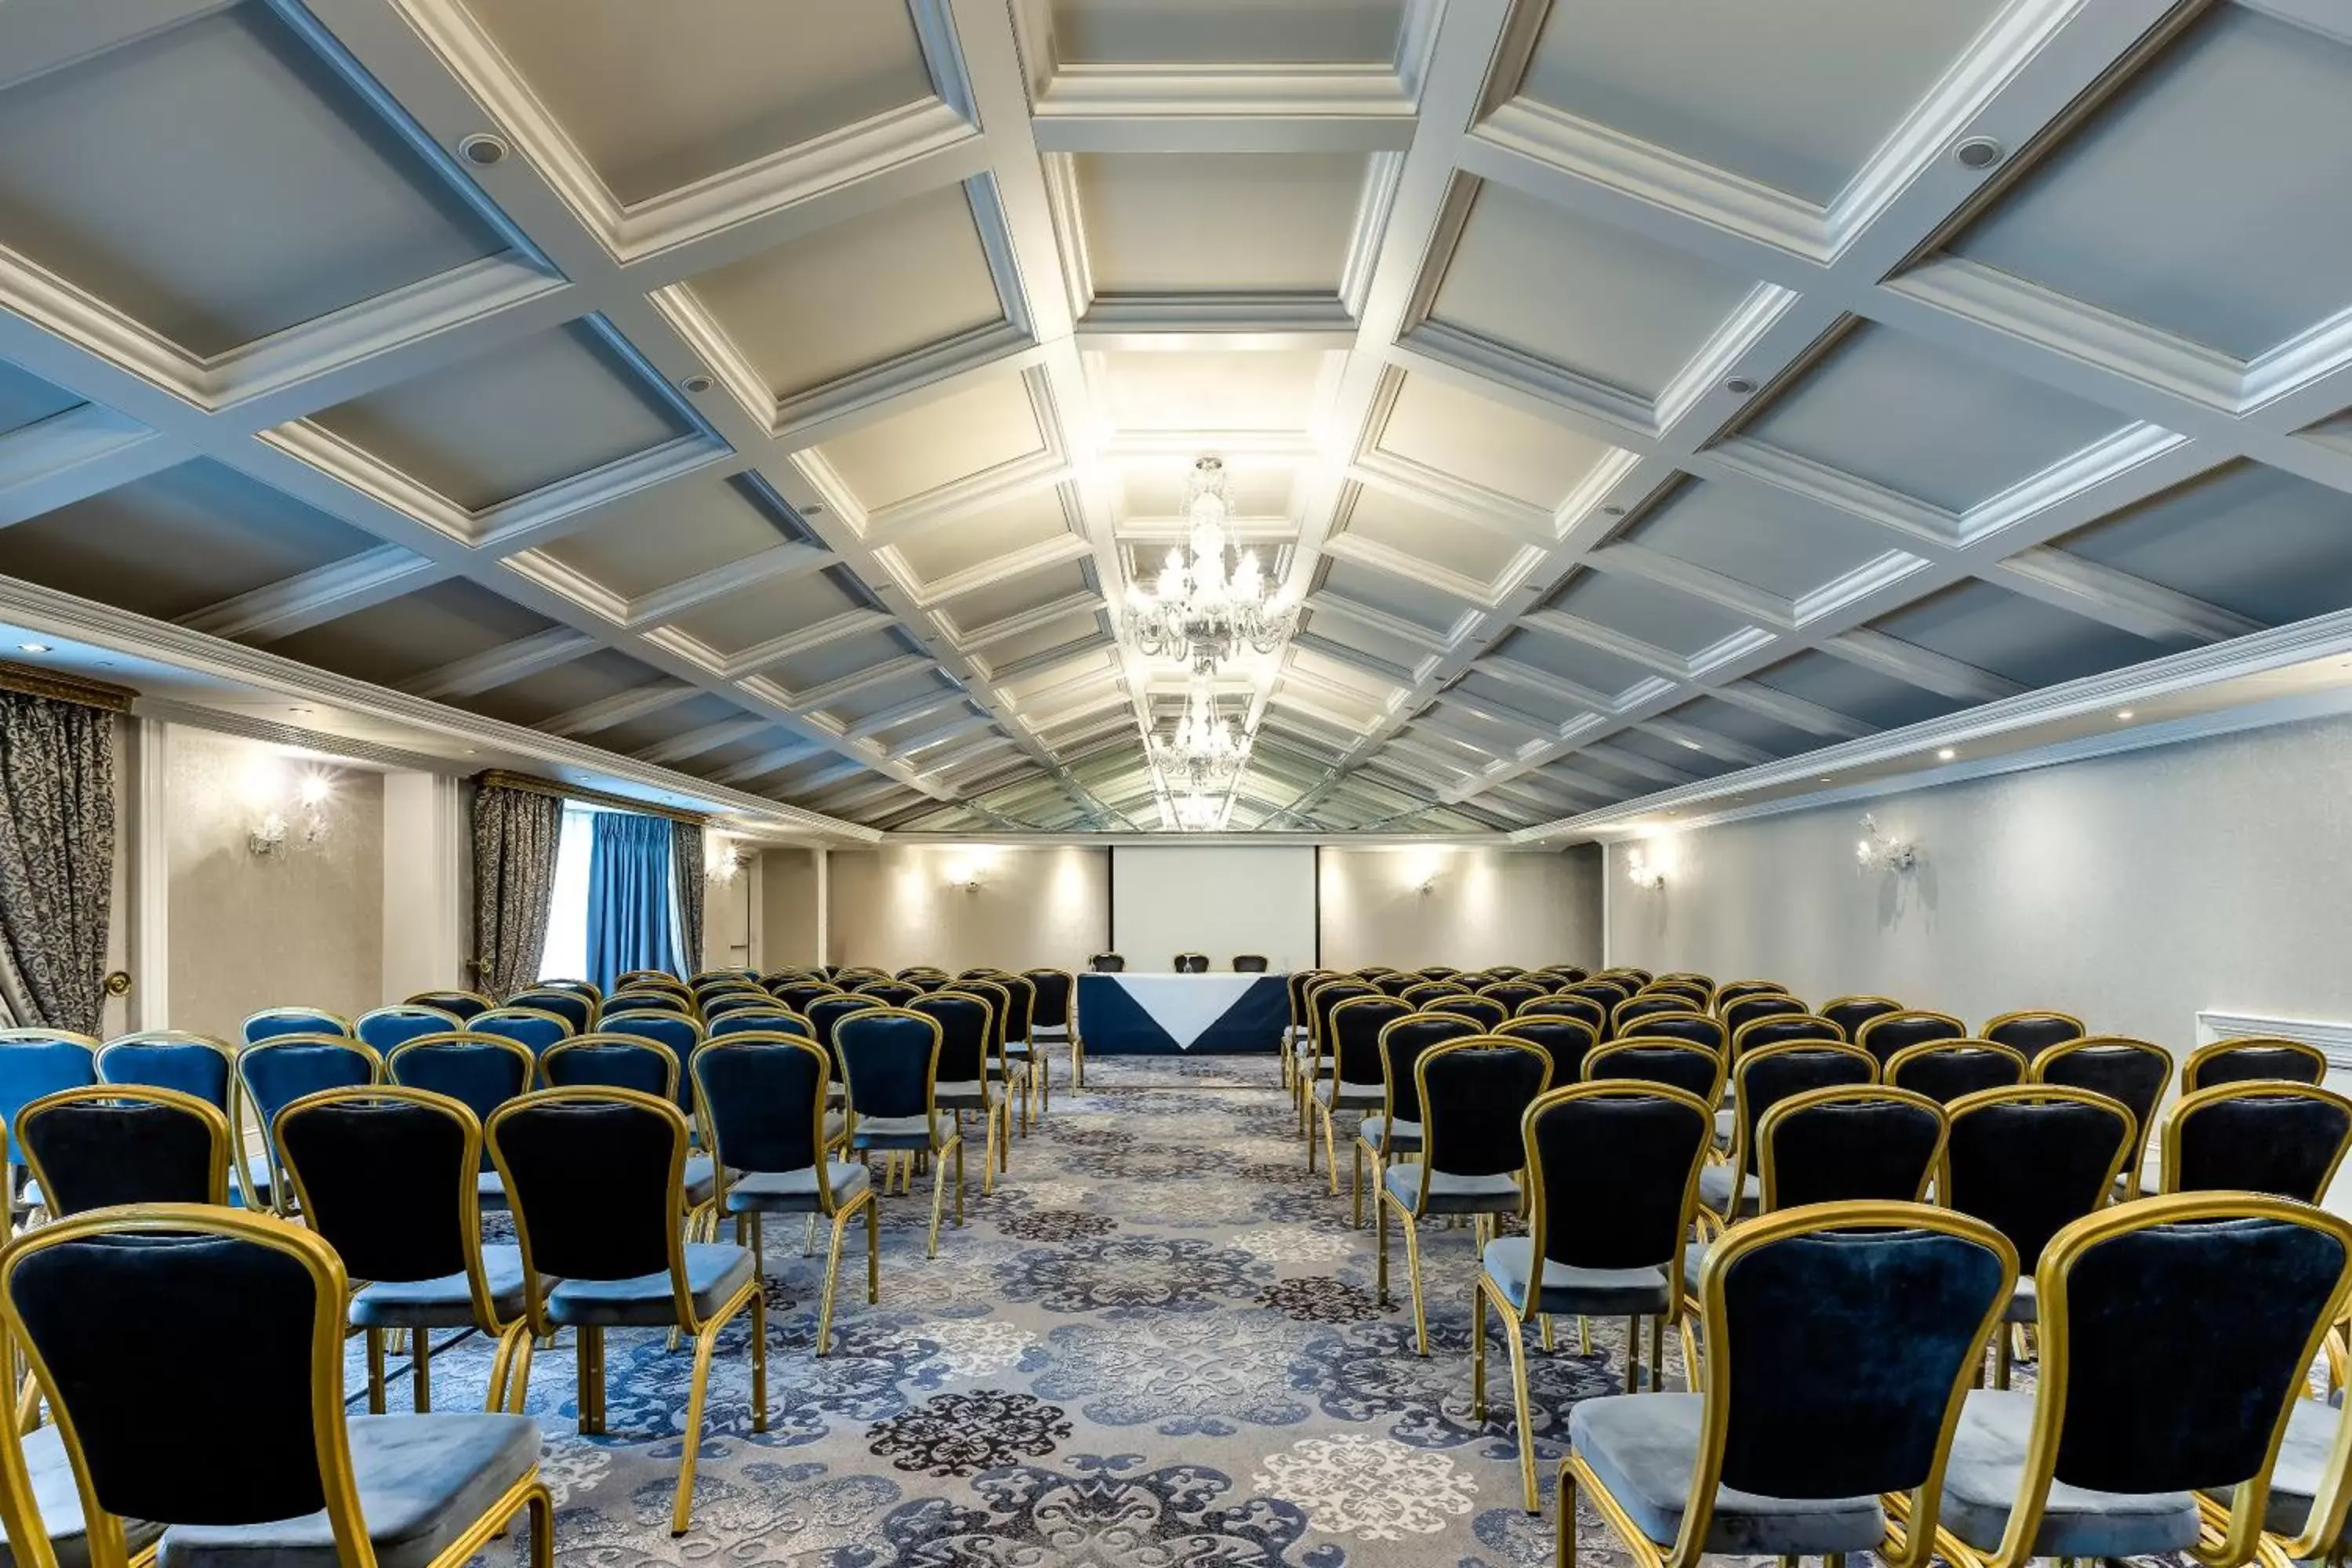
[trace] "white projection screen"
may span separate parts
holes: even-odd
[[[1226,970],[1235,953],[1263,953],[1276,973],[1313,966],[1317,942],[1317,863],[1313,846],[1112,847],[1111,933],[1115,949],[1126,958],[1129,971],[1167,972],[1179,951],[1207,953],[1213,969]]]

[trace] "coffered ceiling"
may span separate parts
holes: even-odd
[[[1219,696],[1257,737],[1225,828],[1545,834],[1731,779],[1779,780],[2072,710],[2200,652],[2212,679],[2352,626],[2352,13],[2326,0],[14,0],[0,20],[0,622],[79,631],[270,684],[537,735],[679,792],[809,826],[991,834],[1173,826],[1143,738],[1181,707],[1185,671],[1121,645],[1121,601],[1176,542],[1192,460],[1225,459],[1237,534],[1300,609],[1295,637],[1220,672]]]

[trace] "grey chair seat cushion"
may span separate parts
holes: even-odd
[[[85,1521],[78,1487],[57,1427],[49,1423],[23,1436],[22,1446],[34,1502],[59,1568],[86,1568],[89,1561]],[[124,1521],[124,1532],[129,1548],[133,1556],[162,1533],[162,1527],[139,1521]],[[5,1541],[0,1541],[0,1565],[14,1568],[17,1560]]]
[[[1736,1127],[1737,1115],[1735,1108],[1725,1108],[1717,1110],[1714,1120],[1714,1141],[1717,1147],[1728,1150]]]
[[[1609,1269],[1578,1268],[1546,1259],[1537,1308],[1541,1312],[1623,1316],[1663,1314],[1672,1305],[1666,1274],[1663,1268]],[[1489,1243],[1483,1253],[1484,1270],[1515,1309],[1524,1310],[1533,1257],[1531,1237],[1508,1236]]]
[[[1009,1040],[1004,1047],[1004,1054],[1009,1060],[1015,1062],[1026,1061],[1033,1054],[1033,1042],[1026,1040]]]
[[[1729,1165],[1709,1163],[1700,1170],[1698,1192],[1700,1202],[1719,1215],[1730,1215],[1737,1173]],[[1760,1207],[1760,1180],[1749,1174],[1738,1183],[1740,1194],[1738,1215],[1754,1215]]]
[[[1386,1102],[1385,1087],[1379,1084],[1357,1084],[1340,1081],[1325,1080],[1317,1084],[1314,1092],[1318,1102],[1336,1110],[1379,1110]]]
[[[994,1104],[998,1097],[989,1092],[990,1083],[1003,1080],[958,1080],[938,1082],[935,1087],[935,1102],[941,1110],[986,1110]]]
[[[2038,1303],[2036,1281],[2031,1274],[2021,1274],[2012,1294],[2003,1311],[2003,1321],[2011,1323],[2033,1323],[2038,1321]]]
[[[361,1510],[380,1568],[422,1568],[446,1548],[538,1462],[542,1444],[537,1421],[531,1417],[492,1414],[451,1413],[419,1415],[354,1416],[348,1422],[349,1445]],[[174,1526],[163,1535],[157,1568],[334,1568],[338,1558],[324,1510],[296,1519],[248,1526]]]
[[[730,1214],[821,1212],[814,1167],[788,1172],[748,1172],[730,1179],[725,1209]],[[857,1163],[827,1161],[826,1173],[835,1205],[846,1205],[871,1185],[868,1168]]]
[[[1969,1545],[1988,1552],[2000,1543],[2020,1486],[2035,1396],[2026,1392],[1978,1389],[1969,1392],[1951,1448],[1940,1521]],[[2126,1494],[2090,1490],[2053,1479],[2032,1552],[2038,1556],[2122,1556],[2184,1552],[2198,1539],[2199,1519],[2193,1498],[2187,1492]]]
[[[1570,1443],[1633,1522],[1658,1546],[1672,1545],[1681,1528],[1700,1441],[1703,1394],[1652,1393],[1584,1399],[1570,1412]],[[1704,1549],[1717,1553],[1803,1555],[1867,1551],[1880,1544],[1886,1528],[1883,1510],[1875,1496],[1820,1500],[1775,1498],[1718,1487]]]
[[[2291,1409],[2287,1431],[2277,1458],[2265,1510],[2264,1529],[2282,1537],[2293,1538],[2304,1531],[2318,1489],[2326,1476],[2329,1456],[2344,1414],[2339,1408],[2308,1398],[2298,1398]],[[2210,1493],[2223,1507],[2231,1506],[2231,1490]]]
[[[464,1271],[419,1281],[375,1281],[357,1292],[350,1305],[350,1321],[356,1328],[474,1326],[474,1311],[469,1283]],[[524,1308],[523,1269],[519,1246],[491,1244],[482,1247],[483,1266],[494,1310],[500,1322],[511,1322],[521,1315]]]
[[[709,1201],[715,1191],[715,1166],[713,1157],[707,1153],[695,1152],[688,1154],[684,1163],[683,1184],[686,1200],[688,1205],[698,1205]]]
[[[1422,1128],[1419,1122],[1400,1121],[1391,1123],[1382,1114],[1364,1117],[1359,1126],[1358,1138],[1375,1152],[1381,1150],[1383,1135],[1388,1139],[1388,1149],[1391,1153],[1417,1152],[1421,1148]]]
[[[563,1280],[547,1297],[547,1316],[557,1324],[574,1326],[670,1326],[677,1321],[669,1273],[657,1271],[621,1280]],[[753,1275],[750,1250],[732,1244],[686,1244],[683,1249],[685,1271],[695,1315],[705,1321]]]
[[[862,1150],[921,1151],[943,1146],[954,1135],[951,1121],[943,1119],[938,1125],[935,1144],[931,1122],[922,1115],[901,1117],[859,1117],[851,1138],[851,1147]]]
[[[1383,1186],[1402,1205],[1413,1212],[1440,1215],[1516,1212],[1521,1198],[1517,1183],[1513,1176],[1468,1176],[1436,1171],[1429,1173],[1429,1189],[1425,1205],[1415,1207],[1421,1201],[1423,1168],[1419,1163],[1391,1166],[1383,1172]]]

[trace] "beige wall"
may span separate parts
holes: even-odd
[[[814,852],[801,848],[773,848],[760,855],[761,936],[759,966],[765,969],[824,962],[818,950],[817,885]]]
[[[1559,853],[1432,846],[1354,848],[1326,847],[1320,852],[1322,963],[1337,969],[1380,963],[1402,967],[1441,963],[1470,967],[1505,962],[1528,966],[1555,962],[1597,964],[1601,947],[1600,856],[1591,846]]]
[[[247,842],[261,795],[289,788],[294,772],[314,764],[291,763],[257,742],[173,726],[166,750],[169,857],[170,1010],[172,1026],[234,1037],[242,1017],[265,1005],[308,1003],[351,1016],[382,1003],[383,779],[376,773],[320,766],[333,783],[322,837],[268,857],[254,856]]]
[[[831,961],[892,968],[929,963],[953,971],[976,965],[1079,967],[1104,944],[1108,916],[1108,853],[1102,848],[1066,847],[1009,847],[918,845],[830,852]],[[952,884],[969,872],[977,881],[970,889]]]
[[[2352,720],[2332,718],[1699,830],[1644,847],[1667,875],[1663,888],[1645,891],[1626,880],[1627,846],[1612,847],[1608,858],[1612,962],[1780,979],[1809,1001],[1844,992],[1881,992],[1980,1022],[2005,1008],[2048,1005],[2081,1014],[2095,1030],[2147,1037],[2179,1052],[2193,1043],[2194,1014],[2210,1008],[2320,1021],[2352,1019],[2352,966],[2346,963],[2345,871],[2352,865],[2352,819],[2345,785],[2352,774]],[[1854,849],[1865,808],[1888,834],[1915,841],[1919,863],[1911,874],[1857,873]]]

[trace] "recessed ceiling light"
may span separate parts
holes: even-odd
[[[1949,747],[1938,749],[1937,755],[1938,760],[1948,762],[1954,760],[1958,754],[1956,749]]]
[[[1723,384],[1724,390],[1738,396],[1746,396],[1756,391],[1756,384],[1749,377],[1735,376],[1726,380]]]
[[[1623,506],[1612,503],[1604,506],[1601,509],[1603,514],[1612,517],[1621,517],[1624,515],[1626,510]]]
[[[457,143],[457,152],[468,163],[478,166],[490,166],[503,162],[509,155],[510,149],[502,138],[488,133],[476,133],[466,137]]]
[[[2005,151],[1999,141],[1988,136],[1974,136],[1962,140],[1954,149],[1955,161],[1963,168],[1979,172],[1992,167],[2003,158]]]
[[[35,641],[17,644],[18,651],[37,655],[53,652],[52,645]]]
[[[310,708],[302,706],[294,706],[288,710],[289,714],[297,716],[310,716],[314,710]]]
[[[1697,742],[1685,739],[1677,742],[1685,749],[1696,751],[1703,749]]]
[[[1823,784],[1829,784],[1832,782],[1832,776],[1824,775],[1819,778],[1817,782]]]
[[[695,374],[684,377],[679,384],[682,390],[691,395],[698,395],[709,391],[714,384],[709,374]]]
[[[2119,721],[2129,721],[2135,717],[2135,710],[2130,709],[2126,709],[2116,711],[2115,718]]]

